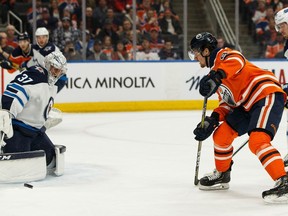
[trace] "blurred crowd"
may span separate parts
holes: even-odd
[[[288,0],[244,0],[244,11],[241,12],[243,20],[249,24],[249,30],[254,39],[255,43],[259,45],[260,49],[259,58],[283,58],[283,53],[285,42],[285,40],[282,35],[275,30],[274,14],[283,8],[288,7]]]
[[[137,0],[136,7],[136,35],[133,34],[133,19],[132,0],[87,0],[85,12],[87,26],[83,27],[82,20],[82,1],[78,0],[36,0],[36,23],[37,27],[44,27],[48,29],[49,33],[49,40],[57,46],[64,54],[68,60],[82,60],[84,52],[86,60],[119,60],[124,61],[133,60],[133,53],[136,53],[136,60],[168,60],[183,59],[182,41],[183,37],[183,31],[179,17],[173,9],[173,0]],[[33,21],[32,5],[31,0],[2,0],[1,7],[1,23],[7,23],[7,14],[10,9],[23,20],[24,30],[28,32],[32,40],[34,36],[32,31]],[[15,26],[17,29],[17,22],[6,26],[6,31],[0,32],[0,42],[2,49],[9,53],[17,46],[17,35],[15,31]],[[19,4],[28,6],[24,14],[19,13]],[[133,38],[136,38],[136,50],[133,52]],[[85,32],[86,38],[86,44],[82,40],[82,33]]]

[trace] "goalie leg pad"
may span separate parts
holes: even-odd
[[[15,183],[35,181],[44,179],[46,176],[46,156],[44,150],[38,150],[36,151],[26,152],[8,153],[0,154],[0,183]]]
[[[55,172],[54,170],[55,175],[60,176],[64,174],[65,162],[65,157],[64,153],[66,152],[66,147],[62,145],[55,145],[56,162]]]

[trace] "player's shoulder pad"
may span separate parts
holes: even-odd
[[[47,82],[47,74],[48,74],[47,70],[42,67],[38,66],[32,66],[15,77],[14,81],[12,82],[15,82],[21,85],[27,85],[36,84],[40,83]]]
[[[51,53],[55,51],[56,50],[56,46],[53,44],[54,43],[48,42],[46,46],[41,49],[40,48],[40,53],[44,56],[46,56]]]
[[[32,49],[36,50],[40,50],[40,47],[36,44],[32,44]]]

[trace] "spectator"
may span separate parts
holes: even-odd
[[[172,5],[170,0],[163,0],[157,7],[156,9],[158,16],[159,19],[162,19],[164,17],[164,13],[166,9],[170,9],[170,10],[172,14],[172,16],[178,20],[179,20],[179,18],[174,10],[173,11]]]
[[[67,41],[72,41],[74,45],[75,44],[78,43],[80,38],[80,32],[78,29],[74,29],[71,25],[71,21],[68,17],[64,17],[62,20],[62,26],[59,26],[55,31],[54,29],[53,36],[54,42],[57,47],[59,47],[60,51],[64,52],[65,45]]]
[[[150,46],[152,50],[153,51],[158,53],[164,46],[164,40],[160,37],[159,32],[159,28],[155,27],[154,27],[150,29]]]
[[[116,60],[119,61],[117,60],[124,61],[129,60],[129,57],[125,47],[122,41],[118,41],[116,45],[115,51],[112,52],[112,60]]]
[[[61,20],[60,13],[60,11],[58,7],[58,0],[51,0],[51,3],[49,7],[49,12],[51,17],[54,17],[58,19],[59,20]]]
[[[117,16],[114,12],[112,8],[108,8],[106,14],[106,16],[105,20],[111,20],[112,22],[112,27],[115,32],[119,31],[118,30],[118,27],[122,25],[123,21],[123,17]]]
[[[132,29],[132,24],[126,17],[123,21],[123,22],[122,26],[119,26],[119,30],[117,32],[118,36],[119,34],[120,39],[122,39],[126,37],[129,31],[130,32]]]
[[[64,9],[63,14],[63,15],[62,19],[66,17],[68,17],[71,21],[71,25],[73,29],[77,29],[77,20],[73,19],[71,18],[73,18],[71,13],[68,9]],[[59,23],[61,24],[57,26],[60,26],[62,25],[62,22]]]
[[[272,3],[273,10],[275,13],[282,9],[283,9],[283,5],[282,1],[278,0],[274,0]]]
[[[97,32],[93,32],[94,35],[97,35],[102,27],[104,26],[104,22],[106,17],[106,15],[108,8],[107,4],[107,0],[99,0],[98,5],[94,8],[93,15],[94,20],[97,21],[97,22],[96,26],[100,28],[97,29]]]
[[[171,12],[170,9],[166,9],[164,13],[164,17],[161,19],[159,19],[159,25],[161,29],[162,34],[174,35],[178,35],[178,36],[182,34],[183,32],[180,22],[175,18],[173,17]]]
[[[151,8],[149,9],[148,9],[146,13],[143,16],[143,20],[141,26],[141,30],[143,34],[148,33],[149,33],[151,28],[159,27],[158,26],[158,19],[156,11]]]
[[[80,14],[81,9],[79,5],[77,0],[66,0],[64,1],[59,1],[59,5],[58,5],[60,12],[60,17],[64,17],[64,11],[66,10],[70,12],[71,16],[71,20],[77,21],[80,17],[81,12]]]
[[[14,49],[18,46],[17,39],[15,33],[15,27],[13,25],[9,25],[6,27],[7,39],[7,45],[12,47]]]
[[[66,44],[64,49],[64,53],[63,53],[67,60],[67,61],[72,60],[78,60],[82,59],[81,53],[80,55],[76,50],[74,45],[73,42],[68,40],[67,42],[66,40]]]
[[[91,33],[95,34],[97,28],[101,27],[96,25],[98,24],[97,23],[93,16],[93,9],[91,7],[87,7],[86,10],[86,29],[89,30],[89,34]]]
[[[43,9],[41,0],[36,0],[36,21],[40,19],[41,18],[41,14]],[[33,10],[32,6],[28,9],[27,14],[27,20],[29,24],[29,26],[32,30],[33,22]]]
[[[15,0],[3,0],[1,1],[0,14],[2,22],[2,24],[3,24],[7,23],[8,11],[10,10],[14,12],[15,12],[14,10]]]
[[[108,58],[106,54],[102,51],[102,42],[100,40],[96,39],[94,43],[93,47],[90,51],[88,55],[87,60],[94,60],[99,61],[104,60],[108,60]]]
[[[140,23],[139,18],[140,17],[136,16],[136,20],[134,22],[133,17],[133,9],[131,5],[127,5],[126,8],[126,13],[124,18],[122,19],[127,19],[131,22],[129,23],[135,23],[136,25],[136,29],[138,29],[139,30],[141,26]]]
[[[103,45],[102,50],[107,56],[109,61],[110,60],[113,58],[111,57],[113,50],[114,52],[112,41],[110,36],[106,35],[103,40]]]
[[[133,1],[132,3],[132,0],[114,0],[113,3],[113,8],[116,13],[119,13],[126,14],[126,6],[128,5],[132,5]]]
[[[280,56],[281,52],[283,55],[284,45],[284,41],[282,35],[277,35],[277,32],[274,30],[273,34],[272,32],[271,35],[270,39],[267,43],[267,44],[265,52],[265,58],[275,58],[276,54],[278,56]]]
[[[80,53],[81,54],[82,54],[84,49],[86,49],[86,58],[89,51],[93,46],[94,42],[94,38],[91,34],[89,30],[84,31],[86,32],[86,43],[82,44],[84,43],[80,40],[79,41],[75,46],[76,51]]]
[[[143,25],[145,22],[145,16],[148,16],[144,14],[147,14],[148,10],[152,10],[156,12],[155,8],[153,6],[152,8],[151,0],[143,0],[141,4],[139,5],[137,9],[137,13],[136,13],[139,20],[140,25]]]
[[[257,42],[258,41],[262,43],[262,38],[261,38],[264,33],[265,29],[266,28],[268,24],[266,18],[266,8],[265,1],[263,0],[259,0],[258,2],[258,6],[252,18],[253,23],[254,21],[255,29]]]
[[[136,60],[160,60],[160,58],[157,52],[152,52],[151,48],[150,47],[150,42],[148,38],[144,38],[142,44],[142,48],[138,51],[136,53]]]
[[[223,48],[227,47],[233,49],[235,49],[235,46],[226,42],[227,41],[223,38],[225,37],[220,36],[218,37],[217,38],[217,48]]]
[[[99,40],[103,41],[105,36],[110,36],[112,40],[112,44],[114,45],[119,39],[119,37],[115,30],[113,28],[113,24],[111,19],[106,19],[103,27],[100,31],[98,35],[96,36]]]
[[[176,51],[176,50],[173,49],[173,44],[172,40],[168,39],[166,41],[165,39],[164,47],[159,51],[158,55],[160,56],[160,60],[176,60],[181,59],[179,55]]]
[[[36,22],[37,28],[40,27],[45,27],[51,34],[58,26],[58,19],[54,17],[51,17],[49,12],[48,8],[43,8],[41,15],[41,18],[37,20],[37,24]]]
[[[14,49],[11,47],[7,45],[7,36],[6,32],[0,32],[0,61],[3,60],[7,60]]]
[[[129,60],[132,60],[133,58],[133,32],[132,30],[128,32],[127,33],[126,37],[122,40],[124,44],[124,45],[129,57]],[[139,32],[136,37],[136,50],[140,50],[138,49],[142,48],[140,41],[142,40],[142,36]]]

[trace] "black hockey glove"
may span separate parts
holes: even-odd
[[[205,76],[201,79],[200,83],[200,87],[199,91],[201,95],[208,98],[217,91],[218,87],[220,86],[222,82],[221,79],[225,78],[225,72],[221,70],[218,70],[217,72],[213,70],[211,70],[208,75]]]
[[[6,60],[2,61],[0,65],[1,65],[2,68],[8,69],[12,69],[13,68],[11,62],[9,61],[4,61]]]
[[[210,117],[206,116],[205,118],[203,127],[202,128],[201,121],[194,130],[193,132],[197,141],[202,141],[206,139],[212,134],[215,129],[219,124],[219,114],[215,112],[213,112]]]
[[[287,95],[288,98],[288,83],[285,83],[282,87],[283,90]],[[287,99],[284,106],[286,106],[284,107],[288,109],[288,100]]]

